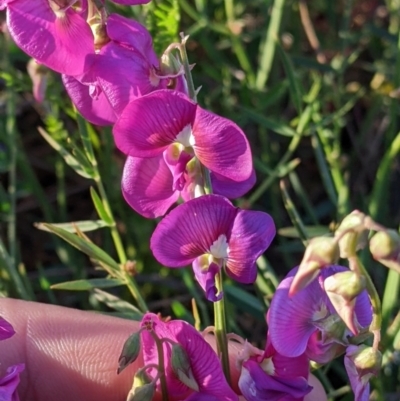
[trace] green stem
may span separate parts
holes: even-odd
[[[193,101],[197,103],[197,96],[193,80],[191,73],[191,69],[188,58],[186,48],[186,42],[188,38],[189,37],[182,37],[182,41],[180,47],[180,53],[181,59],[184,69],[186,79],[188,88],[189,96]]]
[[[16,119],[16,97],[13,88],[9,86],[7,87],[6,110],[6,122],[5,131],[7,136],[7,140],[9,152],[8,175],[9,182],[8,185],[8,194],[10,205],[10,210],[8,214],[7,231],[8,249],[9,247],[8,256],[8,271],[17,291],[22,298],[27,300],[31,299],[17,270],[17,246],[16,223],[16,206],[17,194],[16,190],[17,182],[17,159],[18,153],[17,144],[18,140],[17,136]],[[3,60],[6,71],[11,69],[8,58],[8,43],[7,39],[3,39],[3,48],[4,54]]]
[[[354,256],[348,257],[350,269],[354,271],[365,277],[366,281],[366,288],[371,302],[373,315],[369,330],[374,336],[374,340],[373,347],[377,350],[380,340],[380,332],[382,324],[381,303],[379,295],[367,271],[361,261],[355,253]],[[358,236],[354,236],[355,238]]]
[[[217,343],[217,352],[221,359],[222,363],[223,370],[228,383],[231,383],[230,374],[229,358],[227,340],[226,318],[225,307],[225,300],[223,296],[222,299],[214,303],[214,318],[215,332]],[[218,292],[222,292],[223,290],[222,275],[220,271],[216,276],[216,284]]]
[[[124,269],[123,266],[127,261],[127,257],[125,251],[121,238],[117,229],[114,216],[108,200],[108,198],[101,179],[100,175],[98,174],[95,180],[106,212],[111,219],[114,223],[110,227],[111,234],[118,256],[122,269]],[[142,312],[146,312],[148,308],[141,294],[136,282],[133,277],[123,270],[123,273],[127,287],[137,302],[139,307]],[[97,170],[97,163],[95,167]]]
[[[168,401],[168,392],[165,374],[165,365],[163,347],[163,342],[156,334],[152,329],[150,333],[154,340],[157,348],[158,358],[158,371],[160,375],[160,381],[162,396],[162,401]]]
[[[260,67],[258,71],[256,79],[255,84],[256,89],[261,90],[263,89],[268,79],[271,69],[274,57],[276,43],[279,39],[279,32],[282,16],[283,8],[285,4],[285,0],[275,0],[272,10],[268,28],[265,40],[262,49],[259,63]]]

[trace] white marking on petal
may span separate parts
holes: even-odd
[[[274,364],[272,360],[272,357],[271,357],[263,360],[260,365],[264,372],[265,371],[268,375],[272,375],[271,376],[275,374],[275,369]]]
[[[222,233],[215,242],[211,245],[210,249],[210,253],[217,259],[225,259],[228,257],[229,249],[226,236]]]
[[[320,320],[324,318],[328,315],[328,310],[326,305],[325,304],[321,304],[320,307],[320,309],[314,312],[312,317],[312,321],[316,321]]]
[[[183,128],[181,132],[179,132],[176,138],[176,141],[180,143],[186,147],[193,147],[195,144],[195,139],[192,133],[192,128],[190,124],[188,124]]]

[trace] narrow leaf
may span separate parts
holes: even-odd
[[[53,285],[50,287],[53,289],[63,290],[80,291],[92,290],[98,288],[110,288],[118,286],[124,285],[124,281],[117,279],[97,278],[99,279],[85,279],[66,282]]]
[[[95,189],[91,186],[90,191],[91,197],[96,210],[99,216],[108,226],[112,226],[113,225],[113,221],[105,209],[104,205],[100,197],[97,193]]]
[[[67,242],[103,265],[111,268],[114,274],[117,272],[119,273],[120,269],[118,263],[114,260],[105,252],[100,248],[94,244],[80,238],[76,235],[69,232],[63,229],[48,223],[42,223],[45,228],[63,239]]]
[[[38,127],[38,130],[42,136],[49,144],[54,149],[60,154],[68,165],[75,170],[75,172],[85,178],[93,178],[93,175],[91,171],[87,171],[83,165],[69,152],[59,143],[52,138],[42,127]]]
[[[65,230],[71,233],[76,233],[77,228],[83,232],[87,232],[96,230],[100,228],[106,227],[109,225],[105,221],[101,220],[85,220],[87,221],[82,221],[63,223],[55,223],[51,225]],[[45,223],[40,222],[34,224],[36,228],[45,231],[51,231],[46,227]]]

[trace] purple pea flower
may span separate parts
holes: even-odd
[[[116,14],[111,14],[107,19],[105,27],[107,39],[96,54],[91,54],[86,57],[86,69],[84,74],[77,76],[62,75],[63,82],[70,97],[81,114],[92,123],[99,125],[110,125],[114,123],[127,104],[131,101],[166,85],[157,74],[159,63],[152,45],[152,39],[147,29],[137,22]]]
[[[17,393],[17,387],[20,381],[19,374],[24,370],[25,366],[24,364],[19,364],[9,367],[6,371],[6,375],[2,378],[0,378],[0,401],[19,401],[19,397]]]
[[[181,172],[179,173],[165,161],[164,154],[151,158],[141,158],[128,156],[124,167],[121,186],[123,195],[128,204],[138,213],[147,218],[155,218],[164,215],[173,204],[181,197],[186,201],[196,197],[197,185],[202,186],[200,166],[196,162],[195,157],[191,158],[188,163],[181,163]],[[252,174],[247,180],[240,182],[236,182],[223,177],[215,173],[211,173],[211,181],[214,193],[232,199],[242,196],[251,189],[256,180],[254,170]]]
[[[231,278],[242,283],[251,283],[255,281],[257,272],[256,265],[257,258],[267,249],[275,235],[275,227],[271,216],[263,212],[242,210],[233,206],[226,198],[216,195],[205,195],[187,202],[174,209],[158,224],[152,236],[150,245],[154,255],[159,262],[170,267],[182,267],[192,263],[195,276],[210,301],[218,301],[223,295],[217,292],[215,284],[215,275],[224,267]]]
[[[114,127],[113,133],[117,147],[126,155],[142,158],[156,157],[166,151],[164,159],[174,171],[174,181],[178,181],[182,171],[183,165],[195,156],[200,162],[212,172],[235,182],[241,182],[249,179],[253,172],[251,153],[249,144],[244,134],[238,126],[231,121],[204,110],[182,93],[170,90],[158,90],[133,101],[125,108]]]
[[[253,347],[246,343],[243,351],[243,355],[238,358],[241,359],[241,372],[239,380],[239,387],[243,395],[247,401],[294,401],[302,400],[305,395],[309,393],[312,389],[307,380],[309,373],[309,361],[305,354],[294,358],[286,357],[279,354],[274,348],[268,337],[265,352],[259,352],[257,348],[255,353]]]
[[[0,317],[0,341],[3,340],[7,339],[14,335],[15,333],[14,329],[13,328],[10,323],[7,322],[4,318]]]
[[[333,265],[322,269],[317,278],[306,287],[290,298],[289,290],[297,269],[293,269],[279,285],[272,300],[268,314],[269,332],[272,344],[279,353],[285,356],[292,357],[301,356],[304,352],[311,359],[319,363],[326,363],[345,351],[348,341],[348,337],[352,335],[338,315],[324,290],[324,280],[333,274],[349,270],[345,267]],[[355,307],[355,317],[359,329],[369,326],[372,320],[372,308],[366,291],[365,290],[357,296]]]
[[[238,397],[229,386],[223,373],[219,359],[211,347],[194,327],[186,322],[179,320],[164,322],[159,319],[157,315],[148,312],[142,319],[141,326],[147,329],[141,332],[143,353],[145,365],[155,364],[159,361],[154,339],[150,332],[151,330],[160,340],[164,340],[163,346],[166,382],[170,401],[238,401]],[[190,387],[181,380],[173,369],[171,361],[172,353],[172,347],[171,342],[178,344],[182,347],[189,361],[189,369],[184,373],[190,377],[189,383]],[[152,368],[148,370],[149,374],[155,378],[157,374],[156,369]]]
[[[42,64],[58,72],[73,75],[82,74],[85,68],[85,57],[94,52],[93,36],[92,31],[80,12],[73,7],[78,0],[0,0],[0,10],[7,8],[7,23],[10,34],[16,43],[22,50]]]

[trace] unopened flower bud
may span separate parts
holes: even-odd
[[[311,239],[307,247],[301,263],[291,285],[289,293],[292,296],[299,291],[307,286],[311,282],[313,281],[318,274],[320,269],[328,265],[335,264],[339,257],[339,248],[337,242],[334,238],[326,237],[316,237]]]
[[[340,296],[349,301],[352,300],[362,292],[366,287],[366,280],[364,276],[361,276],[356,273],[352,271],[343,271],[345,272],[340,272],[326,278],[324,282],[324,288],[326,292],[334,293]]]
[[[359,326],[355,312],[356,297],[364,290],[366,285],[365,278],[351,271],[337,273],[336,274],[325,279],[324,284],[324,288],[332,304],[337,312],[351,332],[355,335],[357,335],[359,331]]]
[[[48,80],[48,69],[44,66],[38,63],[32,58],[27,65],[27,71],[32,81],[33,87],[33,95],[36,101],[40,103],[44,101]]]
[[[345,355],[351,359],[360,375],[361,376],[368,374],[377,375],[381,367],[382,361],[382,355],[380,351],[373,348],[365,345],[361,345],[356,347],[352,347]]]
[[[137,359],[140,351],[140,332],[132,334],[126,341],[124,345],[120,356],[118,361],[119,365],[117,372],[117,374],[121,373],[124,369]]]
[[[394,230],[388,230],[384,231],[381,231],[375,234],[370,241],[370,251],[375,260],[376,260],[388,267],[400,272],[400,237],[399,233]]]
[[[164,75],[174,75],[178,73],[182,68],[182,65],[178,59],[173,55],[171,51],[168,51],[163,53],[161,57],[160,64],[160,68],[163,76]]]
[[[335,237],[339,239],[340,257],[345,258],[354,256],[355,252],[364,248],[367,242],[368,234],[369,230],[381,231],[385,229],[384,227],[373,221],[370,217],[359,211],[355,210],[344,218],[335,233]]]
[[[199,391],[199,387],[195,379],[191,368],[190,361],[186,352],[181,345],[176,343],[172,346],[171,365],[174,372],[177,376],[180,381],[190,388],[196,391]]]
[[[146,373],[144,369],[140,369],[135,375],[133,385],[127,397],[127,401],[152,401],[155,391],[155,383]]]

